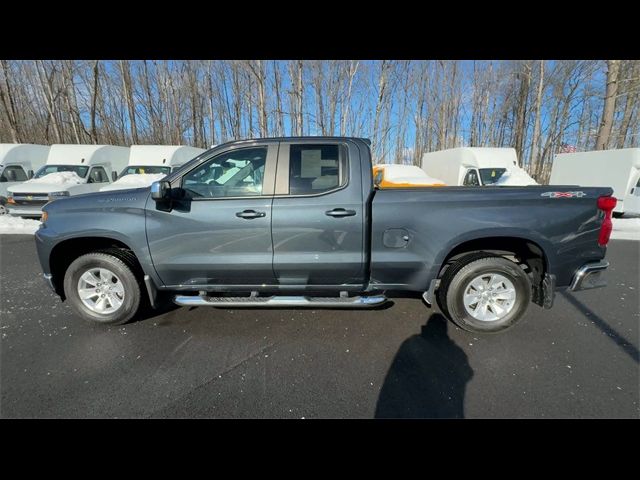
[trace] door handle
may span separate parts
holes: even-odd
[[[349,210],[342,208],[334,208],[333,210],[329,210],[324,213],[328,216],[337,217],[342,217],[353,216],[357,215],[355,210]]]
[[[247,219],[252,219],[256,218],[265,217],[267,213],[263,212],[259,212],[254,210],[243,210],[245,211],[235,213],[237,214],[235,215],[240,218]]]

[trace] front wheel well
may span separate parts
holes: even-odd
[[[142,268],[137,258],[131,248],[122,242],[108,237],[81,237],[63,241],[56,245],[50,252],[50,271],[57,294],[64,300],[65,296],[63,286],[64,275],[70,264],[79,257],[88,253],[97,252],[101,252],[110,254],[119,258],[130,266],[134,274],[140,278],[144,275]]]

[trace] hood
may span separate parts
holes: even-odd
[[[101,192],[108,191],[128,189],[147,188],[154,182],[164,178],[167,174],[130,174],[120,178],[116,181],[100,189]]]
[[[43,211],[52,212],[56,212],[71,213],[75,211],[81,211],[85,213],[92,211],[99,212],[103,210],[111,210],[114,208],[143,208],[146,202],[150,192],[150,188],[142,189],[137,189],[121,190],[110,192],[96,192],[64,197],[48,203],[43,207]]]
[[[62,191],[69,191],[74,185],[63,185],[52,183],[31,183],[27,181],[14,186],[9,188],[9,192],[14,193],[46,193]]]
[[[55,172],[43,176],[39,178],[33,178],[24,182],[10,190],[15,193],[24,193],[28,192],[37,193],[45,193],[61,191],[67,191],[74,186],[86,184],[87,180],[79,176],[74,172]]]

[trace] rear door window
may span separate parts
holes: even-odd
[[[289,195],[304,195],[324,193],[345,186],[347,179],[346,156],[346,149],[338,144],[292,144],[290,148],[289,169]]]

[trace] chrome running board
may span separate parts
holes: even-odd
[[[372,308],[383,304],[388,300],[384,295],[368,296],[342,297],[319,297],[297,296],[266,296],[226,297],[196,296],[176,295],[173,300],[177,305],[184,306],[207,306],[227,308],[249,307],[272,308],[308,307],[323,308]]]

